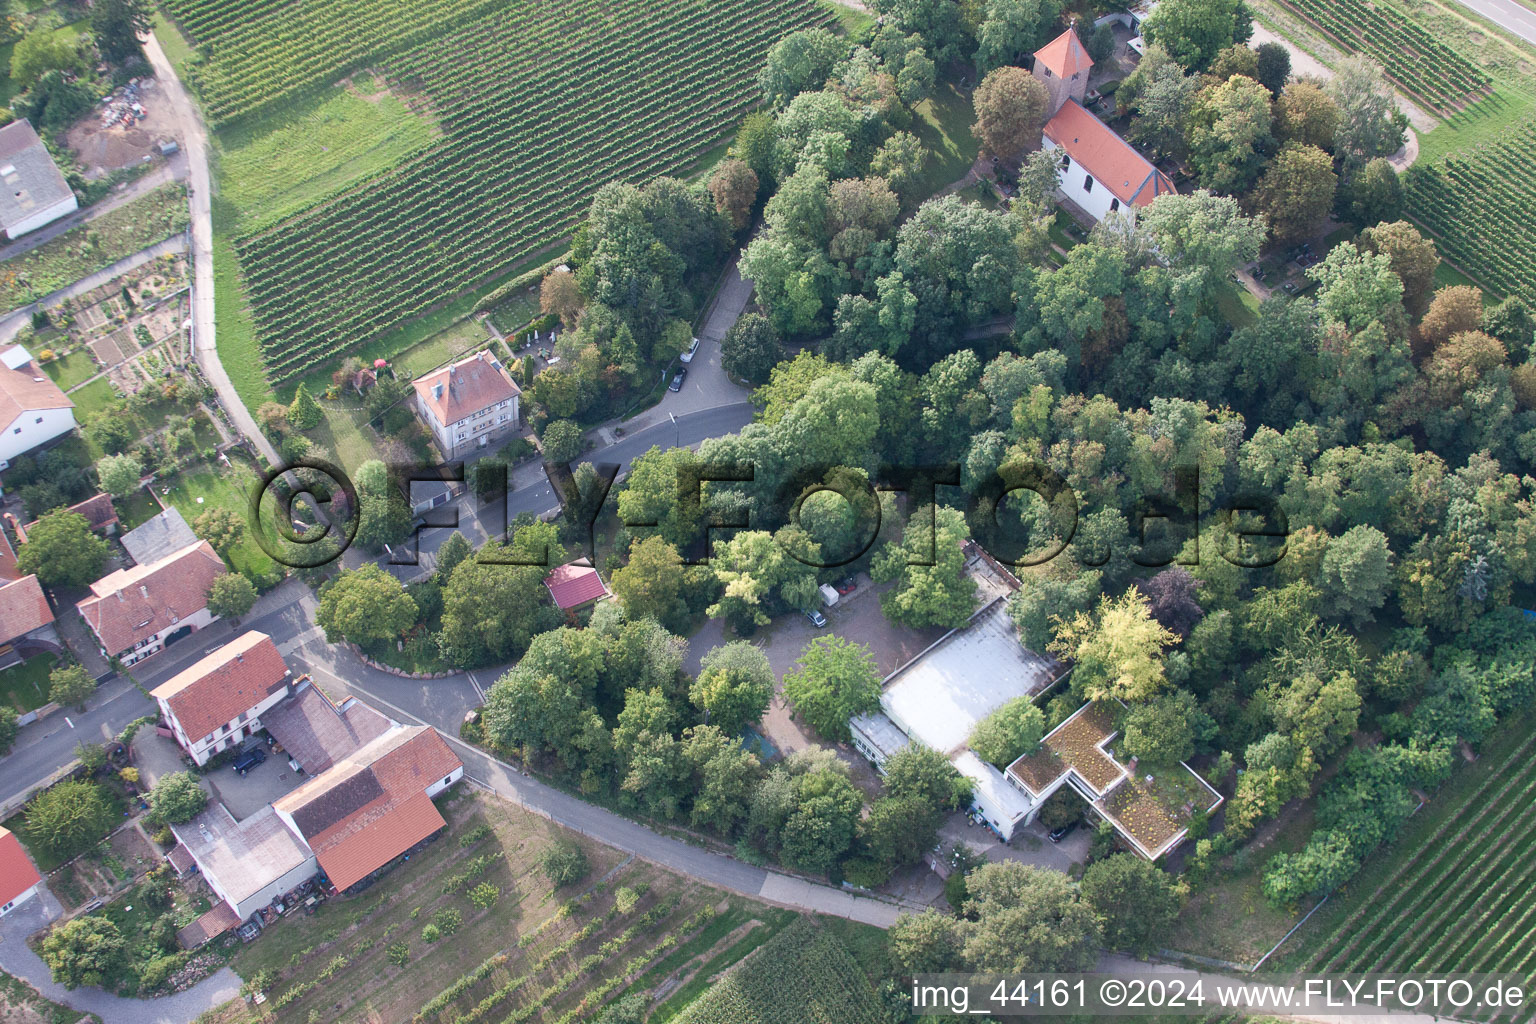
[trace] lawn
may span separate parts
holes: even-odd
[[[236,571],[245,572],[255,580],[279,572],[279,567],[252,535],[249,504],[251,494],[259,482],[254,471],[238,460],[227,466],[203,463],[183,470],[167,480],[158,481],[159,497],[178,508],[190,525],[201,512],[214,507],[222,507],[235,511],[247,525],[241,540],[230,551],[226,559]]]
[[[379,457],[379,438],[369,425],[367,412],[362,402],[353,392],[347,391],[341,399],[321,402],[324,416],[319,425],[305,434],[317,443],[325,447],[338,464],[350,474],[354,474],[362,463]]]
[[[79,388],[67,395],[75,405],[75,416],[77,421],[83,423],[88,421],[94,416],[115,405],[121,397],[112,381],[105,376]]]
[[[1256,322],[1258,318],[1259,300],[1242,285],[1225,278],[1216,287],[1215,293],[1217,306],[1224,318],[1235,328],[1246,326]]]
[[[247,298],[240,279],[240,269],[230,237],[231,225],[237,214],[233,207],[216,197],[212,203],[216,345],[219,358],[241,400],[253,415],[262,404],[275,398],[273,389],[267,377],[256,330]]]
[[[42,367],[46,375],[52,379],[61,389],[66,391],[88,380],[99,372],[98,368],[87,349],[82,348],[44,363]]]
[[[336,88],[263,119],[224,130],[217,135],[222,199],[237,210],[240,231],[253,231],[302,210],[361,181],[385,171],[430,145],[438,133],[433,123],[417,115],[366,72],[353,76],[351,87]]]
[[[183,230],[189,221],[185,190],[180,184],[167,184],[122,207],[75,228],[33,250],[0,264],[0,309],[9,310],[26,305]]]
[[[477,319],[470,318],[461,320],[402,352],[394,360],[396,371],[409,379],[413,379],[458,358],[488,342],[491,338],[484,325]]]
[[[1463,153],[1495,137],[1508,127],[1526,120],[1536,112],[1536,88],[1522,88],[1500,83],[1489,97],[1466,109],[1439,122],[1435,128],[1419,137],[1420,153],[1416,163],[1424,165],[1434,163],[1453,153]]]
[[[917,118],[910,129],[931,152],[920,176],[922,196],[930,196],[965,176],[973,165],[979,152],[979,142],[970,130],[975,118],[971,98],[952,83],[940,83],[931,97],[916,107]]]
[[[34,656],[19,664],[0,672],[0,704],[12,707],[18,712],[32,711],[48,703],[49,673],[58,660],[54,654],[43,653]]]
[[[1482,288],[1478,283],[1466,274],[1450,264],[1442,261],[1435,269],[1433,280],[1435,289],[1452,286],[1472,286]],[[1494,305],[1498,300],[1497,295],[1489,293],[1487,289],[1483,289],[1484,306]]]
[[[538,285],[534,284],[529,288],[508,297],[490,309],[489,316],[492,323],[505,335],[514,334],[539,315]]]
[[[734,923],[782,915],[581,839],[590,867],[582,881],[553,891],[539,864],[554,841],[576,838],[546,820],[462,785],[437,803],[450,823],[448,832],[360,896],[330,900],[313,915],[288,919],[236,953],[231,965],[245,979],[262,970],[273,972],[265,1004],[254,1008],[237,999],[203,1018],[206,1023],[320,1019],[337,1024],[383,1021],[447,1024],[451,1021],[562,1021],[590,1019],[599,1005],[682,948],[703,953],[725,936],[713,936],[701,950],[696,942],[726,916]],[[475,907],[466,894],[482,883],[496,887],[498,896],[488,910]],[[442,922],[457,917],[451,932]],[[434,924],[435,940],[423,930]]]
[[[125,531],[133,529],[163,511],[147,489],[139,489],[124,498],[115,499],[114,504],[121,522],[121,528]]]
[[[842,32],[847,36],[853,37],[877,23],[877,18],[866,10],[857,9],[836,0],[822,0],[823,5],[835,14]]]

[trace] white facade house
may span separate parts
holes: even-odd
[[[240,744],[263,727],[261,717],[291,693],[290,672],[269,635],[251,630],[193,664],[150,692],[174,737],[197,765],[205,765],[215,754]]]
[[[22,119],[0,128],[0,200],[0,223],[7,239],[14,239],[78,210],[78,201],[47,149],[28,121]]]
[[[519,423],[520,390],[505,367],[487,350],[413,381],[418,413],[446,458],[452,459],[489,445],[515,432]]]
[[[0,826],[0,918],[36,895],[42,881],[41,876],[16,837],[10,830]]]
[[[40,368],[25,348],[16,344],[0,353],[0,425],[0,470],[8,468],[12,459],[70,433],[76,425],[73,413],[74,404]]]

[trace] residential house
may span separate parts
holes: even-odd
[[[582,560],[557,567],[545,578],[544,582],[555,604],[563,611],[570,611],[609,596],[609,591],[597,570]]]
[[[506,437],[518,428],[520,390],[505,367],[488,351],[481,352],[414,381],[418,412],[446,458],[454,459]]]
[[[0,916],[4,916],[36,894],[42,881],[40,874],[27,855],[16,836],[9,830],[0,825]]]
[[[35,575],[28,575],[19,579],[0,584],[0,666],[11,660],[15,647],[29,640],[44,640],[48,645],[57,646],[58,638],[53,626],[55,619],[40,583]]]
[[[212,582],[228,570],[209,542],[200,541],[154,562],[116,571],[90,585],[92,596],[77,603],[77,609],[97,637],[102,653],[131,665],[146,659],[217,619],[207,606],[207,595]]]
[[[7,239],[14,239],[78,210],[78,200],[45,145],[27,120],[18,119],[0,129],[0,223]]]
[[[120,521],[115,507],[110,496],[104,493],[98,493],[90,498],[68,507],[67,511],[79,514],[86,519],[88,525],[92,531],[104,536],[110,536],[116,533]],[[18,537],[21,543],[25,543],[29,532],[37,525],[38,520],[34,520],[16,528]]]
[[[121,538],[121,542],[136,564],[143,565],[156,561],[196,543],[198,539],[178,509],[173,506],[152,517],[137,527],[124,533]]]
[[[1171,179],[1083,106],[1091,62],[1073,27],[1035,53],[1033,74],[1045,85],[1050,96],[1049,117],[1043,129],[1043,147],[1059,155],[1059,194],[1097,221],[1117,210],[1131,215],[1160,196],[1177,193]]]
[[[251,630],[199,660],[150,692],[175,739],[199,766],[207,763],[215,754],[238,745],[262,728],[262,716],[291,693],[290,673],[271,637],[264,633]]]
[[[74,404],[53,381],[46,376],[24,347],[15,345],[0,353],[0,470],[6,469],[15,458],[69,433],[76,425],[73,412]]]

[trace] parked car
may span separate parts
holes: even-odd
[[[680,361],[684,364],[691,363],[697,352],[701,343],[699,338],[693,337],[689,348],[680,356]]]
[[[803,610],[804,614],[816,628],[825,628],[827,624],[827,619],[819,611],[813,610]]]
[[[851,576],[845,578],[838,582],[835,586],[836,591],[841,595],[846,595],[851,593],[857,588],[857,582],[855,577]]]
[[[254,747],[243,752],[237,756],[232,766],[239,775],[243,776],[255,767],[263,763],[267,757],[266,751],[259,747]]]
[[[1073,822],[1052,831],[1048,835],[1049,840],[1054,843],[1059,843],[1066,835],[1072,831],[1076,823]]]
[[[679,392],[687,375],[687,370],[685,369],[679,369],[672,379],[669,385],[669,390],[673,392]]]

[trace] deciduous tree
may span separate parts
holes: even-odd
[[[92,914],[78,917],[50,931],[42,941],[41,956],[50,969],[53,980],[71,990],[83,986],[99,987],[107,984],[125,966],[128,956],[128,945],[115,923],[104,916]]]
[[[1254,198],[1258,209],[1266,218],[1275,239],[1284,244],[1290,244],[1313,236],[1319,231],[1333,208],[1337,181],[1331,157],[1320,148],[1290,143],[1281,149],[1261,178]]]
[[[1182,65],[1191,71],[1203,71],[1222,50],[1235,44],[1247,42],[1252,33],[1251,12],[1243,0],[1174,0],[1158,7],[1142,26],[1143,35],[1149,42],[1159,44]]]
[[[1003,158],[1012,158],[1034,143],[1043,124],[1049,98],[1044,86],[1029,73],[1020,68],[1008,66],[998,68],[987,75],[978,87],[973,98],[976,120],[972,130],[986,151]]]
[[[231,620],[238,620],[250,611],[257,599],[257,591],[249,578],[242,573],[231,572],[217,577],[210,585],[207,596],[207,606],[214,615]]]
[[[1158,691],[1166,680],[1162,651],[1179,639],[1154,619],[1144,598],[1136,591],[1128,591],[1119,598],[1102,597],[1095,612],[1081,612],[1059,623],[1048,651],[1074,663],[1072,690],[1090,701],[1111,697],[1126,701],[1145,700]]]
[[[17,553],[17,568],[22,575],[35,574],[44,584],[75,587],[85,585],[98,579],[109,552],[107,544],[93,532],[87,520],[79,513],[59,509],[45,514],[27,531],[28,537]]]
[[[978,756],[996,766],[1005,767],[1037,745],[1045,731],[1044,715],[1029,697],[1018,697],[1004,704],[990,714],[975,726],[968,740],[968,745]]]
[[[208,794],[201,786],[196,775],[189,771],[179,771],[164,775],[156,782],[149,795],[151,810],[156,817],[167,824],[181,824],[189,821],[203,811],[208,802]]]
[[[220,506],[216,506],[206,510],[195,517],[192,523],[193,532],[200,539],[207,540],[221,557],[226,557],[244,536],[245,525],[243,517],[233,510]]]
[[[58,667],[51,670],[49,677],[50,681],[49,700],[61,706],[75,706],[83,710],[87,701],[95,694],[96,683],[81,665],[77,663]]]
[[[417,622],[418,612],[416,604],[398,580],[375,564],[368,563],[355,570],[345,571],[322,587],[315,621],[325,630],[328,643],[338,643],[344,640],[360,644],[395,639]]]
[[[1084,971],[1097,961],[1101,933],[1096,912],[1080,895],[1077,883],[1061,873],[1011,860],[985,864],[967,875],[964,934],[963,959],[972,970],[993,973]]]
[[[749,225],[759,189],[758,175],[743,160],[732,158],[722,162],[711,177],[708,186],[718,211],[729,220],[734,231],[741,232]]]
[[[703,714],[706,723],[717,727],[727,736],[737,736],[746,726],[758,721],[766,710],[773,693],[775,678],[766,656],[758,648],[744,641],[734,641],[713,649],[702,659],[700,673],[690,689],[690,699]]]
[[[830,740],[845,741],[849,735],[848,721],[852,716],[873,711],[879,704],[880,675],[867,646],[848,641],[834,634],[817,636],[805,648],[797,666],[783,676],[783,692],[795,709],[818,734]]]
[[[1103,937],[1106,946],[1144,956],[1162,944],[1162,938],[1178,914],[1180,903],[1178,887],[1167,873],[1154,864],[1132,854],[1120,853],[1089,865],[1082,877],[1081,888],[1083,900],[1098,913],[1103,923]]]
[[[722,368],[729,374],[755,385],[767,384],[771,370],[784,356],[783,348],[777,332],[771,321],[759,314],[749,312],[740,317],[727,332],[721,343]]]

